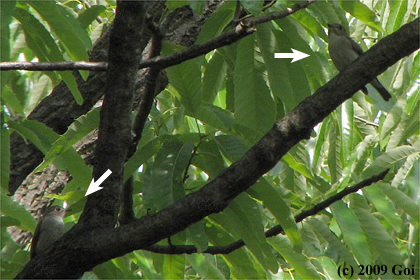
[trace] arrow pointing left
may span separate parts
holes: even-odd
[[[299,60],[309,56],[311,56],[307,54],[296,50],[292,48],[293,53],[274,53],[274,57],[277,58],[292,58],[294,59],[290,62],[292,63]]]
[[[102,189],[104,187],[99,187],[99,185],[101,185],[111,174],[112,172],[109,168],[97,181],[97,182],[94,181],[94,177],[92,180],[85,195],[86,196],[87,196],[93,193]]]

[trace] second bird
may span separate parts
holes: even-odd
[[[358,58],[363,52],[362,48],[349,36],[343,26],[339,24],[328,24],[329,30],[329,50],[330,56],[334,64],[339,71],[343,70],[346,67],[352,62]],[[376,77],[369,83],[379,92],[385,101],[387,101],[392,98],[391,94],[386,90]],[[365,94],[368,94],[368,91],[365,86],[362,90]]]

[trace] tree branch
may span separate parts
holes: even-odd
[[[128,150],[132,143],[131,126],[131,116],[136,73],[143,49],[141,36],[144,25],[145,12],[142,1],[128,1],[122,0],[117,2],[118,6],[115,20],[110,34],[109,63],[104,101],[100,114],[99,132],[95,154],[95,162],[93,172],[93,177],[96,181],[108,168],[113,172],[101,186],[105,187],[99,192],[94,193],[88,196],[86,205],[77,225],[74,228],[77,233],[77,228],[114,227],[120,207],[121,189],[123,178],[123,172]]]
[[[384,171],[360,182],[355,185],[346,188],[342,191],[317,204],[312,208],[297,215],[295,218],[296,224],[308,217],[314,215],[325,209],[337,201],[341,200],[346,196],[374,183],[384,179],[384,178],[389,171],[388,169]],[[187,254],[198,253],[197,248],[193,245],[173,245],[171,246],[157,245],[156,244],[144,249],[144,250],[156,253],[173,255],[178,254]],[[210,246],[204,251],[201,253],[216,254],[228,254],[246,245],[242,238],[226,246]],[[265,235],[267,238],[275,236],[281,233],[284,233],[281,225],[277,225],[266,231]]]
[[[160,56],[139,62],[139,69],[155,66],[162,69],[179,64],[183,62],[205,54],[213,50],[233,43],[255,32],[255,30],[250,27],[273,20],[280,19],[290,15],[301,9],[306,8],[316,0],[307,0],[300,3],[296,3],[291,7],[278,12],[269,13],[269,14],[254,18],[249,18],[241,22],[233,29],[220,35],[217,37],[201,44],[195,45],[166,56]],[[44,71],[87,70],[106,71],[107,67],[107,63],[103,62],[82,62],[57,62],[53,63],[49,62],[40,63],[24,62],[6,62],[0,63],[0,71],[17,70]]]
[[[213,213],[217,213],[223,210],[229,203],[234,198],[254,184],[260,177],[268,171],[296,144],[301,140],[309,138],[312,128],[326,117],[343,102],[354,94],[360,88],[400,59],[419,48],[419,18],[405,25],[399,30],[380,41],[370,50],[366,52],[313,95],[305,99],[294,109],[282,119],[276,122],[271,130],[256,143],[241,159],[234,163],[201,189],[182,198],[166,208],[152,215],[146,215],[129,224],[116,228],[96,228],[89,230],[72,230],[54,244],[49,254],[42,254],[30,261],[18,277],[23,278],[45,278],[78,277],[85,271],[91,270],[95,266],[108,260],[121,256],[134,250],[145,249],[168,236],[172,235],[185,229],[190,225]],[[40,264],[44,270],[39,270]],[[341,86],[346,83],[346,87]]]
[[[108,62],[97,62],[75,61],[67,61],[63,62],[0,62],[0,71],[22,70],[33,71],[70,71],[77,70],[100,71],[106,71],[108,66]]]

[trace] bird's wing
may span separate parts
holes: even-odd
[[[353,50],[359,55],[361,55],[363,52],[362,48],[352,39],[350,38],[352,45]]]
[[[35,257],[35,246],[34,246],[38,240],[40,235],[40,230],[42,221],[40,221],[36,228],[32,241],[31,245],[30,256],[31,259]]]

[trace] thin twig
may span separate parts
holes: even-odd
[[[139,69],[155,66],[162,69],[179,64],[183,62],[205,54],[215,49],[234,43],[247,36],[254,33],[256,30],[252,28],[253,26],[273,20],[280,19],[290,15],[301,9],[306,8],[316,0],[307,0],[300,3],[296,3],[291,7],[278,12],[269,13],[269,14],[254,18],[248,18],[242,21],[233,29],[227,32],[223,33],[217,37],[201,44],[195,45],[166,56],[159,56],[140,62]],[[78,70],[103,71],[107,70],[107,62],[87,62],[81,61],[79,62],[43,62],[39,63],[31,62],[4,62],[0,63],[0,71],[17,70],[40,71],[55,71]]]
[[[317,204],[310,209],[302,212],[295,217],[296,224],[302,221],[307,217],[312,216],[325,209],[334,203],[342,199],[346,196],[374,183],[384,179],[384,178],[389,171],[388,169],[384,171],[360,182],[350,187],[345,188],[344,190]],[[168,254],[187,254],[198,253],[197,248],[193,245],[173,245],[169,248],[168,246],[158,245],[155,244],[145,249],[145,250],[157,253]],[[241,239],[225,246],[210,246],[204,251],[201,253],[216,254],[228,254],[246,245],[242,239]],[[283,233],[283,229],[281,225],[276,225],[264,233],[267,238]]]

